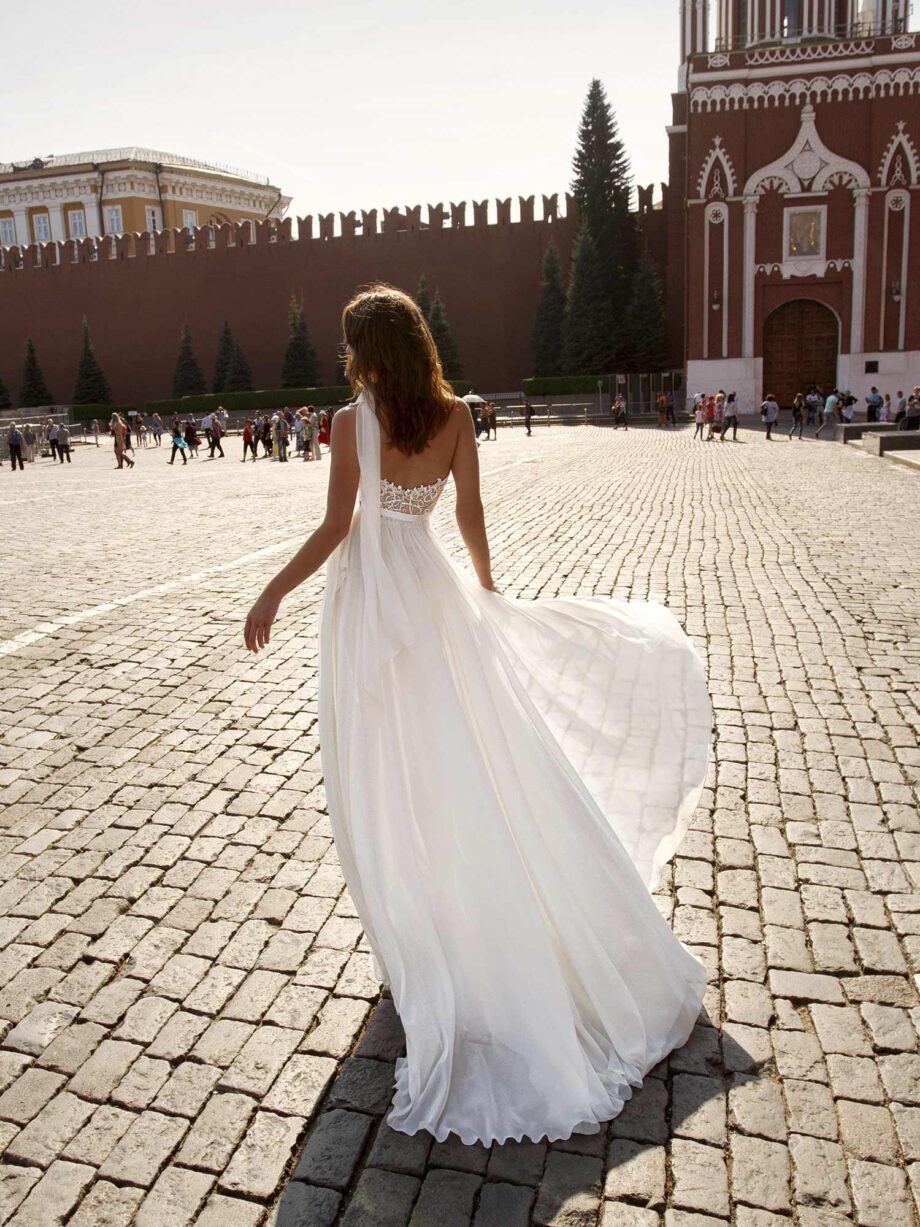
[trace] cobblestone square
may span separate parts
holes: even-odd
[[[606,594],[667,602],[706,656],[716,724],[709,782],[692,827],[655,896],[664,914],[710,970],[706,1008],[689,1044],[657,1068],[604,1135],[482,1148],[395,1134],[382,1122],[403,1037],[390,1000],[381,997],[331,843],[316,730],[317,625],[323,577],[315,577],[286,602],[268,653],[252,658],[242,650],[242,618],[264,582],[322,515],[328,464],[242,464],[235,436],[224,459],[167,468],[167,448],[139,450],[134,471],[116,471],[109,448],[77,447],[71,466],[40,461],[20,474],[0,469],[5,534],[0,609],[0,1222],[22,1227],[184,1227],[468,1227],[755,1227],[917,1224],[920,1189],[920,818],[917,805],[920,776],[920,477],[850,446],[741,432],[738,443],[694,443],[691,429],[538,428],[480,446],[497,584],[509,595]],[[461,555],[449,490],[435,516],[453,553]]]

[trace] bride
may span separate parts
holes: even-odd
[[[658,605],[604,598],[513,600],[495,590],[480,492],[476,440],[469,410],[445,382],[432,336],[416,304],[399,290],[377,285],[353,298],[343,315],[348,377],[358,397],[333,417],[327,510],[323,522],[256,600],[245,623],[245,644],[253,652],[265,647],[282,598],[328,561],[320,635],[320,739],[330,818],[340,861],[382,979],[389,984],[406,1034],[406,1056],[398,1061],[389,1125],[408,1134],[425,1129],[441,1141],[454,1132],[466,1144],[590,1134],[618,1113],[651,1068],[690,1036],[707,982],[702,964],[677,940],[649,893],[687,827],[707,770],[711,712],[700,659],[672,615]],[[477,580],[452,562],[431,527],[431,513],[451,476],[456,490],[456,519]]]

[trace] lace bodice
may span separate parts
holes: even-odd
[[[447,482],[446,476],[430,484],[410,487],[404,487],[385,479],[380,480],[380,503],[381,511],[394,511],[401,514],[418,515],[425,514],[433,510]]]

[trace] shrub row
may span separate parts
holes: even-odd
[[[229,411],[252,411],[282,408],[286,406],[298,407],[304,404],[327,405],[341,404],[350,399],[352,395],[351,388],[347,386],[272,389],[244,392],[192,395],[177,399],[146,401],[145,409],[147,414],[159,413],[162,417],[176,413],[200,415],[214,410],[222,406]]]
[[[610,377],[606,375],[582,376],[532,377],[522,380],[522,391],[529,396],[541,396],[557,394],[577,394],[596,393],[598,381],[602,384],[602,391],[607,392],[610,387]]]

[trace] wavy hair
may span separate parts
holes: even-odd
[[[342,320],[344,337],[347,348],[345,374],[355,393],[365,388],[374,395],[377,414],[389,443],[406,455],[421,453],[445,423],[456,396],[444,376],[437,349],[428,325],[417,304],[405,293],[389,285],[376,284],[357,293],[344,308]]]

